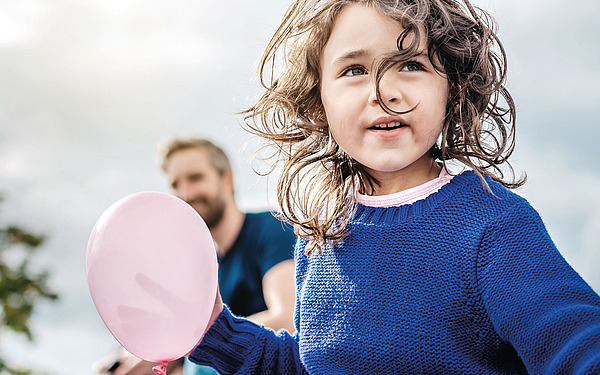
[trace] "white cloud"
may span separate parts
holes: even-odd
[[[265,13],[258,5],[245,2],[183,1],[174,6],[168,1],[90,1],[62,0],[52,1],[21,0],[1,2],[0,21],[0,80],[4,83],[0,88],[0,173],[3,177],[1,191],[6,198],[2,211],[2,220],[19,223],[34,231],[48,233],[48,240],[36,261],[38,267],[51,267],[51,284],[63,296],[58,304],[42,306],[33,319],[35,342],[31,344],[11,334],[2,334],[1,349],[13,361],[60,374],[90,374],[92,363],[108,353],[116,344],[91,304],[85,274],[85,249],[91,228],[102,211],[116,200],[135,191],[165,189],[153,157],[158,143],[171,135],[195,133],[211,137],[232,154],[238,180],[238,194],[243,207],[257,208],[266,206],[264,183],[249,170],[247,162],[252,151],[242,148],[248,136],[238,127],[236,113],[256,88],[250,83],[255,61],[267,33],[264,29],[277,22],[264,22],[263,15],[279,11],[278,3],[262,4],[270,9]]]
[[[26,42],[35,34],[35,26],[44,15],[47,9],[45,3],[35,0],[5,0],[0,5],[0,46],[12,46]]]
[[[49,242],[40,252],[39,262],[52,268],[52,282],[64,296],[59,305],[46,305],[33,317],[38,341],[32,345],[3,333],[0,348],[18,361],[61,374],[73,375],[90,374],[91,364],[112,349],[115,342],[101,322],[90,300],[84,271],[85,247],[93,224],[103,210],[119,198],[139,190],[163,190],[165,186],[153,160],[157,144],[172,135],[195,134],[211,137],[231,154],[236,174],[238,198],[242,207],[254,209],[274,205],[274,177],[269,182],[269,198],[265,192],[267,180],[254,175],[248,162],[256,145],[241,128],[235,112],[244,108],[259,90],[253,76],[259,55],[288,1],[179,1],[176,5],[165,0],[7,0],[0,3],[0,171],[2,178],[0,190],[7,198],[1,208],[2,218],[49,234]],[[542,215],[561,250],[578,271],[599,290],[600,282],[593,272],[600,251],[593,235],[599,231],[599,170],[592,159],[598,144],[600,112],[592,110],[600,99],[599,34],[596,19],[600,5],[596,0],[574,0],[567,7],[559,0],[484,0],[477,2],[497,17],[511,62],[510,83],[521,112],[518,137],[517,165],[529,171],[530,181],[522,191]]]

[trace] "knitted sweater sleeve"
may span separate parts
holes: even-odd
[[[189,358],[192,362],[213,367],[221,374],[302,374],[306,373],[299,359],[296,335],[290,335],[285,329],[277,332],[254,323],[244,318],[233,315],[226,305],[223,311],[215,322],[206,333],[200,344],[192,352]]]
[[[477,270],[477,280],[484,309],[500,337],[514,347],[531,374],[585,374],[600,373],[600,298],[569,265],[559,252],[550,238],[541,219],[535,210],[525,200],[519,201],[488,225],[482,240]]]

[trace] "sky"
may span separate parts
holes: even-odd
[[[195,135],[207,137],[223,147],[232,158],[238,202],[246,211],[275,208],[274,181],[254,174],[250,159],[260,142],[241,129],[239,111],[249,106],[261,91],[255,73],[259,56],[278,23],[287,1],[197,0],[129,0],[1,0],[0,11],[0,194],[6,199],[0,208],[0,223],[15,223],[48,237],[33,266],[51,271],[50,285],[62,296],[58,303],[41,303],[32,319],[34,343],[10,333],[0,331],[0,352],[15,363],[61,375],[91,374],[92,363],[118,346],[100,319],[90,298],[85,271],[85,251],[91,229],[102,212],[116,200],[142,190],[166,191],[166,185],[156,163],[156,146],[175,135]],[[491,12],[499,24],[499,34],[509,56],[509,87],[518,107],[517,147],[512,161],[518,171],[527,171],[528,183],[518,190],[540,213],[561,253],[595,290],[600,292],[600,242],[596,240],[600,229],[600,167],[596,154],[600,148],[600,67],[600,26],[596,18],[600,8],[598,0],[479,0],[476,4]]]

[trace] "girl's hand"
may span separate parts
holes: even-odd
[[[223,310],[223,303],[219,288],[217,286],[217,291],[215,301],[215,303],[213,307],[213,310],[206,329],[203,335],[193,349],[185,355],[185,357],[189,357],[189,356],[195,347],[197,347],[201,342],[204,335],[217,319]]]

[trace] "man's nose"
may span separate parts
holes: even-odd
[[[175,195],[179,198],[187,202],[189,198],[190,194],[190,188],[188,184],[186,183],[180,183],[174,191]]]

